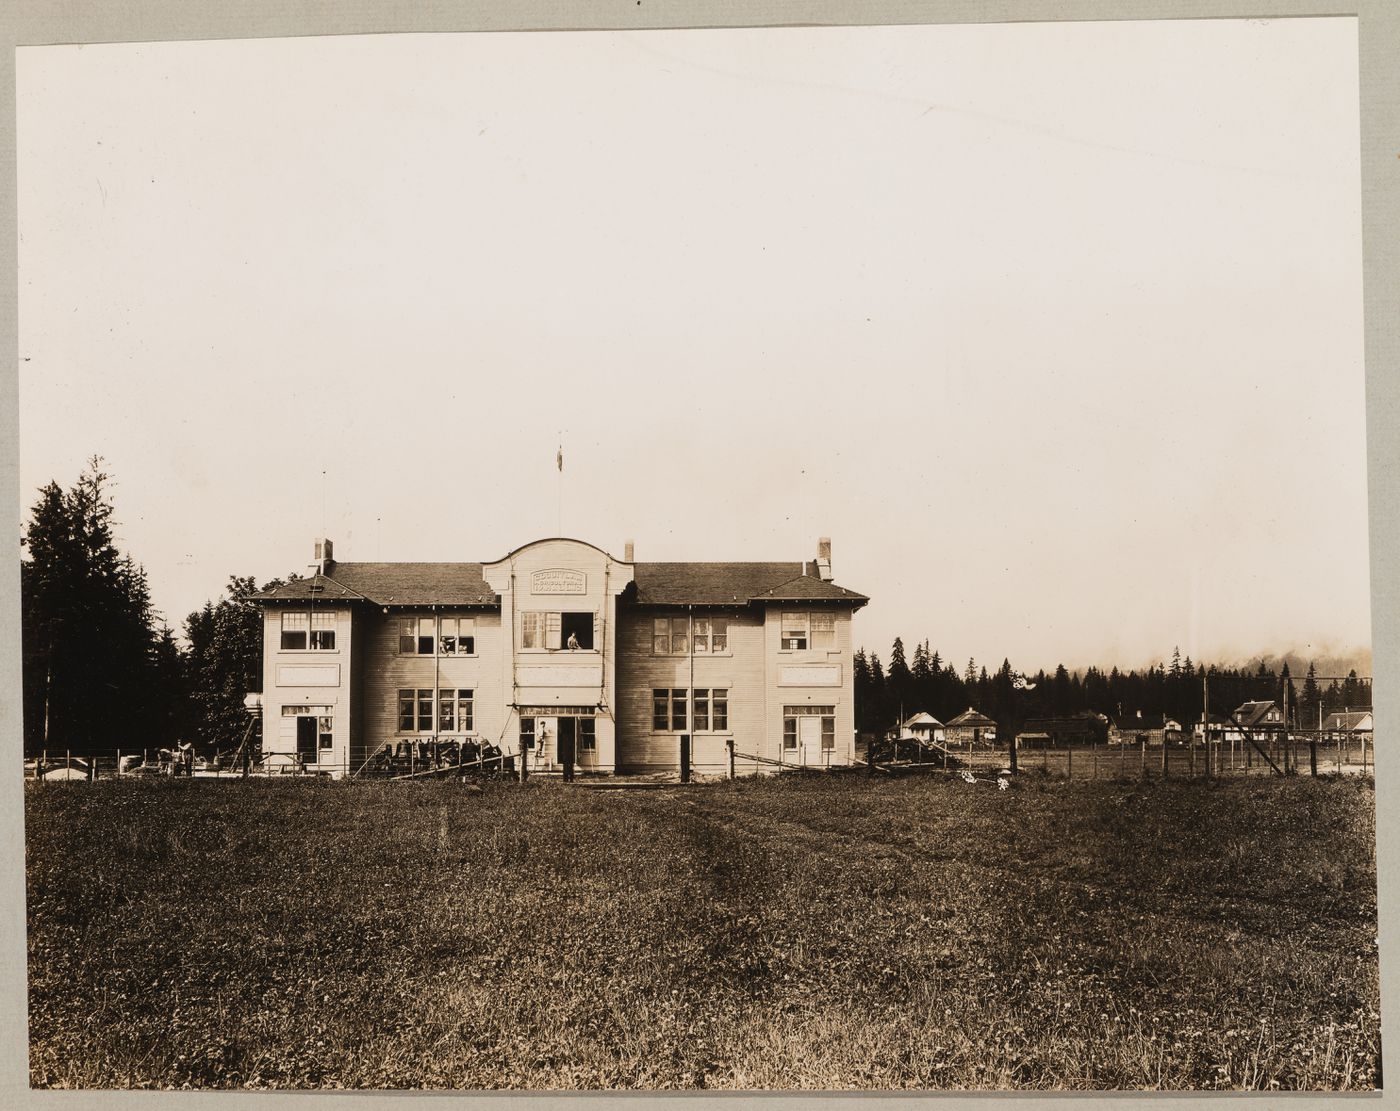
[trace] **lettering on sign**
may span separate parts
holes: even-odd
[[[581,595],[586,593],[586,575],[582,572],[570,569],[557,568],[540,570],[533,573],[531,579],[531,590],[533,594],[562,595]]]

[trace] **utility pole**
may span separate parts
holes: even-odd
[[[1205,775],[1208,780],[1211,776],[1211,742],[1209,728],[1210,723],[1209,706],[1209,689],[1208,672],[1203,677],[1203,692],[1202,715],[1203,736],[1205,745]]]

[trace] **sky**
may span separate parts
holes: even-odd
[[[928,641],[948,659],[1027,668],[1156,662],[1178,647],[1196,660],[1369,649],[1357,47],[1353,18],[835,28],[403,35],[20,48],[17,59],[20,300],[20,476],[25,515],[48,480],[68,487],[94,453],[114,478],[120,545],[148,569],[155,604],[174,627],[236,573],[264,580],[307,567],[316,535],[330,535],[341,560],[493,560],[529,540],[563,533],[642,560],[799,560],[830,535],[836,581],[870,596],[854,637],[886,658],[893,637]]]

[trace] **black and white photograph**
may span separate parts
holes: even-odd
[[[20,45],[15,51],[18,295],[16,688],[11,777],[23,766],[23,965],[29,1089],[1377,1093],[1382,1087],[1376,783],[1393,771],[1373,638],[1359,19],[1315,17],[285,34]]]

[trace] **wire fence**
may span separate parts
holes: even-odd
[[[942,748],[907,742],[876,751],[875,766],[897,771],[935,771],[1000,774],[1013,772],[1079,779],[1158,779],[1291,774],[1314,775],[1374,775],[1374,751],[1371,737],[1300,731],[1263,736],[1214,739],[1208,747],[1202,743],[1088,743],[1080,745],[1018,746],[1014,759],[1009,745],[1001,744]]]

